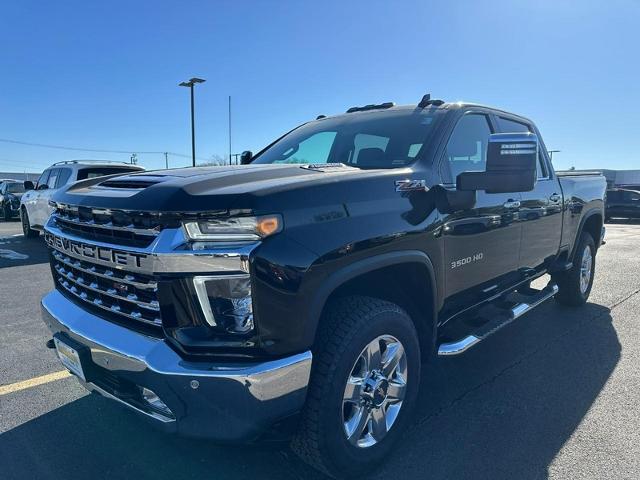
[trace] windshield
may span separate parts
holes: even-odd
[[[9,193],[24,193],[24,187],[22,183],[8,183],[6,188],[6,192]]]
[[[256,157],[254,164],[288,163],[293,164],[310,164],[341,163],[360,168],[396,168],[403,167],[413,162],[427,143],[434,129],[440,110],[432,109],[399,109],[401,110],[377,111],[345,115],[312,122],[303,125],[286,135]]]
[[[123,174],[129,172],[138,172],[142,170],[140,168],[130,167],[92,167],[88,168],[85,168],[78,171],[77,180],[81,180],[94,178],[108,175],[119,174]]]

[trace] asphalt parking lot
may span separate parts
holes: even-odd
[[[393,455],[372,478],[426,478],[435,479],[640,478],[640,330],[637,323],[640,306],[640,223],[622,222],[607,225],[607,243],[598,254],[596,278],[589,305],[579,309],[562,308],[550,301],[460,357],[443,359],[424,371],[420,406],[413,425]],[[165,435],[105,399],[86,393],[72,377],[65,375],[53,352],[45,347],[49,332],[40,320],[39,299],[53,287],[42,239],[27,240],[21,235],[18,221],[0,224],[0,476],[5,479],[42,478],[134,478],[307,479],[320,477],[301,463],[281,444],[254,446],[218,446],[211,443]]]

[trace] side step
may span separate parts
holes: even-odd
[[[528,299],[526,303],[518,303],[505,312],[505,315],[499,315],[494,318],[483,325],[471,334],[459,340],[440,344],[438,350],[438,355],[443,356],[458,355],[495,333],[521,316],[555,295],[558,291],[558,287],[554,284],[550,284]]]

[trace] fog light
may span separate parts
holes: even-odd
[[[169,417],[173,417],[173,413],[165,403],[158,397],[156,393],[149,389],[144,387],[140,387],[143,400],[153,409]]]
[[[203,314],[208,324],[215,327],[220,327],[231,333],[246,333],[254,329],[250,279],[249,275],[228,275],[226,276],[202,276],[194,277],[194,285]]]

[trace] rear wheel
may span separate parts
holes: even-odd
[[[595,271],[595,259],[596,251],[594,239],[590,234],[583,232],[580,237],[577,248],[572,268],[568,271],[557,274],[553,277],[559,287],[559,291],[555,298],[559,303],[570,306],[579,306],[585,304],[589,296],[593,283]]]
[[[11,210],[9,205],[4,205],[3,209],[3,213],[4,221],[10,221],[12,218]]]
[[[387,455],[406,427],[414,406],[420,377],[420,351],[416,330],[409,316],[398,306],[392,303],[368,297],[346,297],[338,300],[329,306],[321,324],[317,344],[314,348],[313,370],[300,429],[292,443],[292,448],[304,460],[316,468],[334,477],[362,475]]]
[[[22,208],[20,212],[21,220],[22,227],[24,236],[27,238],[36,238],[40,235],[38,231],[31,228],[28,214],[25,208]]]

